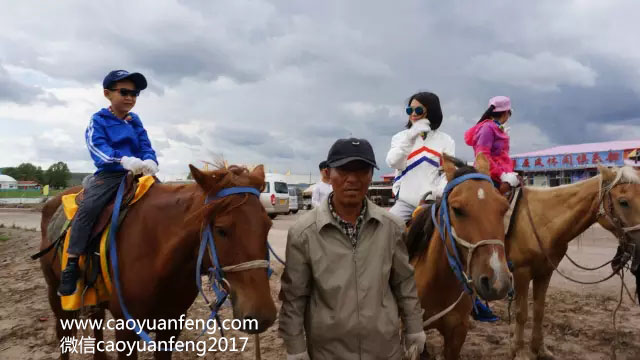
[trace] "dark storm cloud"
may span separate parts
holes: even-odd
[[[640,116],[640,51],[632,34],[640,32],[636,16],[640,9],[638,2],[605,3],[596,1],[562,2],[547,0],[526,3],[501,0],[479,2],[457,1],[341,1],[307,2],[238,0],[223,2],[204,1],[109,3],[76,2],[72,4],[44,3],[36,8],[22,1],[6,4],[0,17],[6,30],[0,33],[2,62],[39,71],[55,79],[71,80],[84,86],[98,84],[106,72],[117,67],[148,73],[151,92],[160,98],[155,104],[158,119],[163,112],[179,115],[170,118],[171,126],[199,124],[199,132],[164,130],[168,139],[247,162],[260,161],[287,164],[294,170],[313,171],[335,139],[351,135],[367,138],[373,143],[379,165],[383,165],[392,135],[401,130],[407,120],[402,110],[409,95],[422,89],[439,95],[445,119],[441,128],[456,140],[456,154],[470,154],[461,136],[486,108],[490,96],[509,95],[516,110],[509,125],[515,130],[514,149],[526,151],[549,145],[611,140],[632,127]],[[24,104],[46,96],[41,89],[4,81],[0,71],[0,100]],[[115,24],[110,15],[126,4],[129,8]],[[37,21],[52,13],[60,23]],[[529,128],[536,138],[517,132]],[[615,18],[617,26],[602,26]]]

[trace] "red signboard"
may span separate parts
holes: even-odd
[[[583,165],[587,163],[588,162],[587,155],[583,153],[584,154],[579,154],[576,159],[576,161],[579,163],[577,164]]]

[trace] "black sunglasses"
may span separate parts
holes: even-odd
[[[411,115],[414,111],[416,115],[420,116],[424,114],[425,112],[425,108],[421,106],[416,106],[418,107],[407,107],[406,110],[407,115]]]
[[[117,89],[108,89],[111,91],[117,91],[121,94],[120,95],[124,97],[129,96],[135,97],[139,96],[140,92],[140,90],[134,89],[134,90],[123,88],[119,88]]]

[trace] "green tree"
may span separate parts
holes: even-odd
[[[46,171],[45,177],[47,182],[50,186],[58,188],[62,188],[66,187],[68,182],[71,178],[71,173],[66,163],[62,162],[57,162],[49,167]]]
[[[19,181],[36,181],[42,184],[45,182],[45,178],[44,173],[41,167],[34,165],[30,163],[23,163],[16,167],[12,167],[3,169],[3,174],[10,176]]]

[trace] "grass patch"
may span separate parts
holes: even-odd
[[[8,235],[4,233],[0,233],[0,242],[8,241],[10,239]]]

